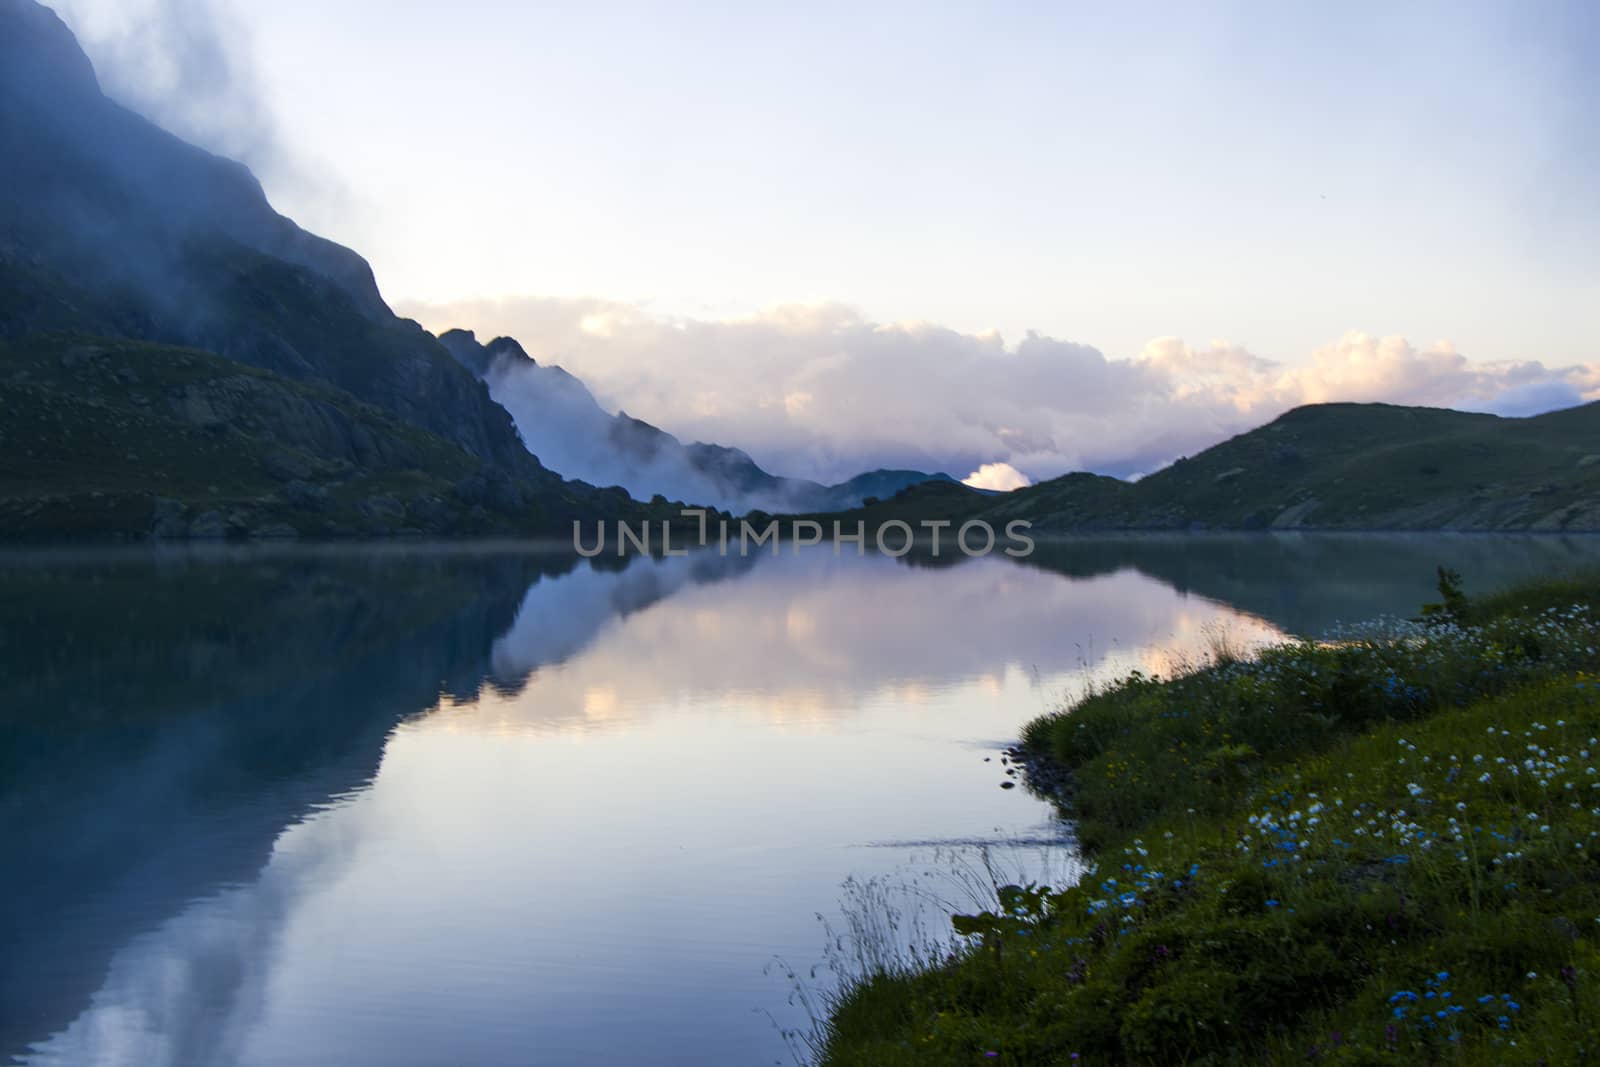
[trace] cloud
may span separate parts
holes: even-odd
[[[1157,337],[1130,358],[1110,358],[1094,347],[1031,333],[1009,345],[995,332],[965,333],[927,322],[884,323],[842,304],[785,305],[740,318],[712,320],[663,315],[641,305],[609,300],[523,297],[400,307],[435,330],[458,326],[517,337],[541,364],[558,363],[587,382],[602,404],[650,421],[682,438],[738,446],[773,472],[835,482],[875,467],[910,467],[956,474],[1002,463],[1034,481],[1081,469],[1124,476],[1146,473],[1272,418],[1295,405],[1331,401],[1376,401],[1528,413],[1600,396],[1600,362],[1551,367],[1537,361],[1473,362],[1444,342],[1421,349],[1405,339],[1352,332],[1290,366],[1220,340],[1196,348],[1178,337]]]
[[[222,0],[58,0],[53,4],[91,60],[106,95],[185,140],[221,156],[244,163],[276,197],[293,200],[312,224],[338,220],[349,228],[351,215],[362,211],[346,189],[289,144],[277,120],[256,63],[253,38],[245,20]]]
[[[1028,477],[1007,462],[986,463],[962,480],[964,484],[975,488],[999,491],[1009,491],[1025,487],[1033,483]]]
[[[280,139],[250,59],[246,32],[240,22],[214,0],[118,0],[114,5],[100,0],[63,0],[58,8],[95,64],[96,71],[107,94],[187,140],[253,166],[280,152]]]

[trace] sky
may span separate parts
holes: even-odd
[[[1011,484],[1082,467],[1135,476],[1309,400],[1396,400],[1524,414],[1600,396],[1600,182],[1600,8],[1592,4],[555,4],[389,0],[60,0],[112,94],[187,137],[251,164],[279,210],[365,254],[392,306],[429,326],[514,334],[538,360],[566,365],[605,402],[681,435],[742,447],[777,472],[832,480],[878,465],[923,465]]]

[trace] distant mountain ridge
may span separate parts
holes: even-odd
[[[440,334],[439,341],[460,363],[489,384],[492,396],[512,412],[525,443],[551,467],[595,485],[620,485],[641,498],[657,493],[738,513],[754,510],[773,512],[832,512],[860,506],[867,497],[885,498],[909,486],[933,481],[954,483],[949,474],[902,470],[874,470],[833,485],[770,474],[741,449],[701,442],[684,444],[671,434],[623,412],[607,413],[581,381],[560,367],[540,365],[512,338],[502,337],[480,344],[471,330],[455,329]]]
[[[1077,472],[988,500],[959,486],[915,487],[865,512],[871,522],[928,518],[981,518],[996,524],[1026,518],[1039,531],[1233,529],[1503,530],[1600,531],[1600,401],[1525,419],[1398,405],[1341,403],[1303,406],[1135,482]]]

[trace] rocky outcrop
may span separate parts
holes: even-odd
[[[201,430],[224,430],[232,426],[264,436],[286,447],[269,452],[266,463],[271,474],[289,479],[304,478],[311,474],[308,459],[289,450],[296,449],[324,459],[341,460],[359,467],[417,466],[420,458],[416,448],[403,437],[377,431],[327,399],[292,390],[271,379],[242,374],[176,386],[167,397],[174,414]]]

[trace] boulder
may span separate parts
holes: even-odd
[[[221,512],[214,510],[209,510],[196,517],[188,526],[188,536],[193,539],[221,539],[227,537],[229,529],[227,520]]]
[[[359,509],[364,516],[386,526],[393,526],[402,522],[405,516],[405,507],[392,495],[382,494],[372,496],[361,502]]]
[[[283,494],[290,505],[299,510],[317,512],[327,510],[331,505],[329,493],[324,487],[301,480],[292,480],[284,487]]]
[[[184,518],[186,509],[181,502],[167,498],[157,498],[153,503],[150,531],[150,537],[157,539],[181,539],[188,534],[188,525]]]

